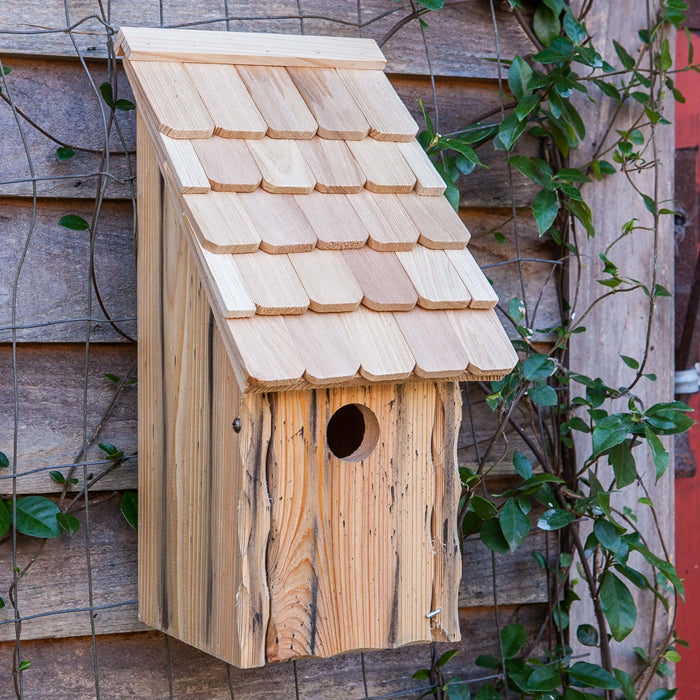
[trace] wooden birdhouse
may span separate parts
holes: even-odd
[[[462,413],[458,380],[495,380],[508,373],[518,360],[495,313],[496,296],[467,248],[469,233],[444,196],[444,184],[416,139],[418,127],[383,73],[385,59],[374,41],[362,39],[123,28],[116,42],[138,106],[139,434],[139,607],[142,621],[241,668],[302,656],[327,656],[355,649],[388,648],[422,641],[459,639],[457,599],[461,568],[456,517],[460,488],[457,466],[457,434]]]

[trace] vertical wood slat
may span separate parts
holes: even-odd
[[[162,226],[160,218],[160,180],[155,158],[140,158],[141,187],[149,188],[139,212],[142,246],[139,260],[142,286],[139,297],[148,325],[140,351],[140,423],[143,439],[139,483],[141,506],[139,589],[141,620],[203,650],[238,666],[249,667],[263,665],[268,603],[264,564],[269,518],[264,463],[271,422],[260,397],[252,397],[254,420],[244,418],[239,388],[182,228],[181,220],[168,192],[163,199]],[[232,421],[241,414],[243,427],[239,435],[232,430]]]
[[[433,447],[443,442],[446,419],[436,413],[439,392],[444,392],[444,405],[452,401],[449,423],[454,426],[459,407],[457,396],[437,383],[425,382],[402,385],[344,388],[327,391],[281,392],[271,396],[273,425],[268,472],[272,508],[270,540],[267,562],[271,601],[267,651],[268,662],[307,655],[324,657],[355,648],[387,648],[432,638],[431,622],[426,616],[434,600],[442,600],[440,626],[435,639],[455,641],[459,636],[457,601],[459,548],[442,548],[442,536],[434,530],[444,526],[433,517],[434,504],[446,494],[448,501],[438,512],[455,511],[456,445],[449,439],[445,456]],[[376,449],[360,462],[338,460],[326,446],[325,431],[329,418],[339,407],[356,402],[371,409],[379,421],[379,441]],[[456,521],[448,525],[450,544],[456,543]],[[454,590],[445,593],[445,578],[454,579]],[[452,471],[440,479],[435,472],[446,468]],[[445,561],[444,577],[434,573]],[[434,542],[441,542],[440,554],[434,555]]]
[[[161,475],[158,466],[162,457],[163,441],[163,411],[161,309],[161,275],[160,252],[161,212],[161,179],[155,154],[142,118],[137,114],[137,146],[139,157],[137,161],[138,235],[138,363],[139,390],[138,395],[138,447],[140,458],[138,481],[140,505],[139,514],[138,545],[141,571],[149,573],[138,577],[139,614],[144,623],[157,627],[162,625],[162,611],[157,601],[161,583],[161,560],[160,541],[149,534],[162,530],[162,508],[156,507],[163,497],[158,495],[161,485]]]

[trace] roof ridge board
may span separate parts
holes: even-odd
[[[251,65],[317,67],[334,67],[382,71],[386,65],[386,59],[375,41],[371,39],[348,37],[231,32],[135,27],[121,27],[114,45],[118,54],[131,61],[144,61],[177,60],[191,62]]]

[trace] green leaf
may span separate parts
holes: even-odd
[[[63,474],[59,471],[58,470],[54,470],[49,472],[51,479],[57,483],[61,484],[65,483],[65,478]]]
[[[474,700],[501,700],[502,696],[494,687],[489,684],[486,684],[481,687],[478,692],[474,698]]]
[[[508,554],[510,550],[509,546],[504,537],[499,522],[497,518],[491,518],[484,521],[479,532],[482,542],[493,551],[500,554]]]
[[[138,500],[137,493],[133,491],[125,491],[122,496],[120,503],[120,509],[127,522],[134,530],[138,530]]]
[[[115,108],[115,102],[114,104],[112,85],[108,82],[104,82],[99,85],[99,90],[105,103],[111,108]]]
[[[525,455],[518,451],[515,451],[513,458],[514,467],[517,473],[524,479],[530,479],[533,475],[532,465]]]
[[[663,475],[667,469],[669,464],[670,456],[668,452],[664,447],[657,435],[650,429],[648,425],[644,425],[644,433],[649,445],[654,463],[656,472],[655,481],[657,482]]]
[[[459,653],[459,649],[453,649],[447,651],[441,655],[436,663],[436,667],[439,668],[443,666],[447,663]]]
[[[644,664],[648,665],[649,663],[648,657],[646,653],[641,647],[635,646],[633,648],[635,652],[639,657]]]
[[[496,506],[489,501],[479,496],[473,495],[470,500],[470,504],[476,514],[481,518],[485,519],[497,516],[498,512]]]
[[[631,368],[635,370],[639,369],[639,362],[633,358],[625,355],[620,355],[621,358],[626,365]]]
[[[556,179],[563,180],[569,182],[573,182],[586,183],[591,182],[591,179],[578,169],[574,168],[563,168],[556,173]]]
[[[413,674],[412,678],[420,680],[428,679],[430,676],[430,670],[428,669],[420,669]]]
[[[525,309],[524,302],[520,299],[516,297],[516,298],[511,299],[508,305],[508,314],[513,321],[517,324],[524,318],[525,313]]]
[[[581,43],[585,37],[585,32],[582,26],[575,18],[570,8],[565,11],[563,26],[568,37],[577,44]]]
[[[549,377],[556,371],[556,364],[554,360],[543,354],[535,354],[530,356],[524,361],[522,370],[523,376],[527,381],[532,381]]]
[[[617,488],[623,488],[634,482],[637,477],[636,464],[629,444],[625,441],[613,447],[608,456],[609,463],[612,465],[615,477]]]
[[[496,670],[500,669],[500,660],[495,657],[491,655],[481,655],[476,658],[475,664],[480,667],[485,668]]]
[[[636,691],[629,675],[624,671],[620,669],[614,669],[614,675],[620,684],[624,699],[627,700],[636,700]]]
[[[677,663],[681,661],[681,656],[676,650],[672,649],[668,649],[664,654],[664,658],[668,661],[672,663]]]
[[[629,54],[622,45],[617,42],[618,41],[613,40],[613,44],[618,57],[620,60],[625,70],[631,70],[635,65],[635,61]]]
[[[59,220],[59,225],[70,230],[80,231],[89,230],[89,225],[87,221],[78,215],[66,215]]]
[[[7,505],[5,501],[0,501],[0,536],[4,536],[9,530],[11,525],[11,516]]]
[[[9,460],[5,453],[1,452],[0,453],[0,468],[8,468],[9,466]]]
[[[536,9],[533,20],[533,29],[535,34],[544,46],[550,46],[561,30],[561,24],[556,14],[548,7],[544,3],[540,3]]]
[[[64,146],[56,148],[56,154],[57,160],[61,162],[69,160],[75,156],[75,152],[72,148],[68,147],[62,147]]]
[[[32,661],[24,659],[20,664],[17,671],[21,672],[25,671],[31,667],[31,662]]]
[[[609,449],[623,442],[627,437],[633,427],[630,417],[624,414],[614,414],[599,421],[593,431],[592,444],[595,457]]]
[[[616,86],[614,84],[598,79],[593,79],[593,83],[600,89],[603,94],[612,99],[616,100],[617,102],[621,102],[622,100],[620,93]]]
[[[577,638],[579,642],[585,646],[596,647],[599,643],[599,635],[597,630],[592,624],[585,623],[578,626],[577,631]]]
[[[61,512],[56,503],[43,496],[27,496],[16,500],[16,527],[19,532],[25,535],[42,538],[55,538],[61,534],[61,529],[56,516]]]
[[[530,529],[529,519],[522,512],[515,499],[509,498],[502,508],[498,518],[503,536],[508,544],[510,551],[515,551],[526,538]]]
[[[135,110],[135,104],[129,100],[123,99],[118,99],[114,105],[116,109],[123,111],[130,111]]]
[[[573,514],[566,510],[557,508],[552,508],[545,511],[540,517],[537,524],[538,528],[542,530],[549,531],[557,530],[567,526],[572,522],[574,518]]]
[[[637,618],[637,610],[631,594],[625,583],[609,570],[604,575],[604,579],[600,589],[600,603],[614,639],[619,642],[626,638],[634,628]]]
[[[652,693],[649,700],[670,700],[675,697],[677,693],[677,689],[667,689],[659,688]]]
[[[499,127],[498,136],[505,150],[511,150],[519,138],[527,127],[527,121],[519,119],[516,114],[512,114],[503,121]]]
[[[527,690],[531,692],[544,692],[556,690],[561,684],[560,670],[558,664],[544,665],[536,668],[530,676],[527,682]]]
[[[115,383],[119,383],[121,380],[119,376],[109,373],[105,373],[103,376],[109,380],[111,382]]]
[[[441,9],[444,5],[444,0],[418,0],[418,4],[419,4],[426,8],[430,10],[436,10]]]
[[[521,99],[516,107],[514,112],[518,119],[523,120],[532,113],[532,111],[541,103],[541,95],[536,94],[526,96]]]
[[[471,696],[471,692],[468,685],[464,682],[453,678],[446,684],[447,700],[470,700]]]
[[[542,385],[531,387],[528,391],[528,396],[533,403],[543,406],[556,406],[558,403],[558,397],[556,391],[548,385],[542,384]]]
[[[532,209],[540,235],[546,233],[553,224],[557,216],[559,209],[559,198],[556,191],[542,190],[536,196],[532,205]]]
[[[569,677],[573,680],[585,687],[591,687],[605,689],[616,689],[621,687],[619,681],[610,673],[598,665],[580,661],[573,664],[568,670]]]
[[[622,544],[622,539],[615,525],[608,521],[607,520],[597,519],[594,524],[594,532],[600,544],[607,549],[614,553],[618,551]]]
[[[528,88],[528,84],[532,76],[533,72],[529,65],[519,56],[516,56],[508,70],[508,82],[511,92],[518,101],[529,95],[531,91]]]
[[[667,71],[673,66],[673,61],[670,50],[670,46],[669,39],[665,38],[662,43],[660,58],[660,66],[662,71]]]
[[[77,532],[80,527],[80,523],[76,517],[69,513],[59,513],[56,518],[60,526],[71,536]]]
[[[512,624],[503,628],[501,632],[501,640],[504,658],[508,659],[514,657],[522,648],[527,643],[527,633],[525,627],[520,624]]]

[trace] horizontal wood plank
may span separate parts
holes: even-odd
[[[89,534],[94,605],[106,607],[95,612],[96,632],[100,634],[136,631],[146,629],[138,620],[136,606],[133,602],[137,596],[137,537],[119,511],[120,493],[91,507]],[[23,581],[19,596],[21,614],[26,617],[76,608],[84,608],[88,605],[85,539],[87,530],[83,513],[77,512],[82,527],[71,539],[66,535],[49,541]],[[533,550],[545,552],[545,533],[537,532],[528,546],[508,555],[496,557],[496,574],[499,585],[499,604],[510,605],[543,602],[547,598],[546,578],[531,556]],[[466,544],[459,598],[460,609],[492,604],[491,582],[493,574],[490,551],[476,539],[470,538]],[[91,633],[89,612],[82,611],[43,615],[23,623],[22,638],[26,640],[50,637],[66,637]],[[0,550],[0,590],[7,590],[12,578],[11,547]],[[0,642],[14,639],[13,612],[10,606],[0,610]],[[36,550],[37,540],[20,536],[18,543],[18,566],[24,566]]]
[[[112,11],[111,24],[118,26],[157,26],[162,22],[169,26],[184,26],[196,22],[198,28],[217,31],[231,30],[253,32],[275,32],[298,35],[301,29],[298,4],[291,0],[265,0],[264,12],[244,0],[215,0],[207,4],[168,0],[162,1],[162,21],[157,0],[122,0]],[[475,0],[469,0],[430,14],[425,31],[433,71],[438,75],[452,75],[495,79],[497,75],[495,32],[488,4]],[[37,28],[61,28],[67,26],[62,0],[7,0],[0,11],[0,29],[33,31]],[[312,2],[301,0],[301,12],[309,17],[303,20],[305,34],[359,37],[357,3]],[[389,72],[430,74],[420,24],[414,19],[403,26],[383,44],[382,49],[387,58]],[[4,35],[3,48],[6,53],[52,56],[75,56],[75,49],[65,33]],[[407,0],[389,6],[382,0],[362,0],[361,6],[364,37],[382,40],[396,24],[413,12]],[[533,48],[524,33],[502,5],[496,4],[500,49],[505,58],[533,52]],[[87,56],[102,57],[106,55],[103,26],[96,20],[87,20],[74,35],[79,49]],[[70,21],[80,20],[80,13],[73,12]]]
[[[233,694],[237,700],[286,700],[295,693],[295,667],[290,663],[276,663],[257,669],[239,670],[174,639],[166,640],[160,632],[149,631],[136,633],[99,635],[96,640],[100,693],[111,700],[131,700],[135,697],[147,697],[159,700],[170,697],[170,681],[174,697],[180,700],[229,700]],[[333,700],[341,687],[344,700],[359,700],[366,697],[364,682],[370,696],[400,693],[417,698],[427,681],[412,679],[414,671],[430,666],[430,646],[423,644],[387,651],[345,654],[328,659],[304,659],[296,662],[296,682],[301,700]],[[60,639],[22,642],[23,657],[32,660],[32,672],[24,675],[24,700],[71,700],[94,697],[95,685],[92,638],[86,636]],[[466,680],[483,677],[485,671],[475,666],[475,659],[483,653],[498,655],[492,609],[482,607],[461,611],[462,641],[459,645],[442,643],[437,646],[438,654],[457,646],[461,653],[450,663],[449,672]],[[529,639],[533,638],[548,612],[545,605],[503,605],[499,610],[501,625],[519,623],[524,625]],[[11,665],[14,642],[0,643],[0,685],[9,691],[12,687]]]

